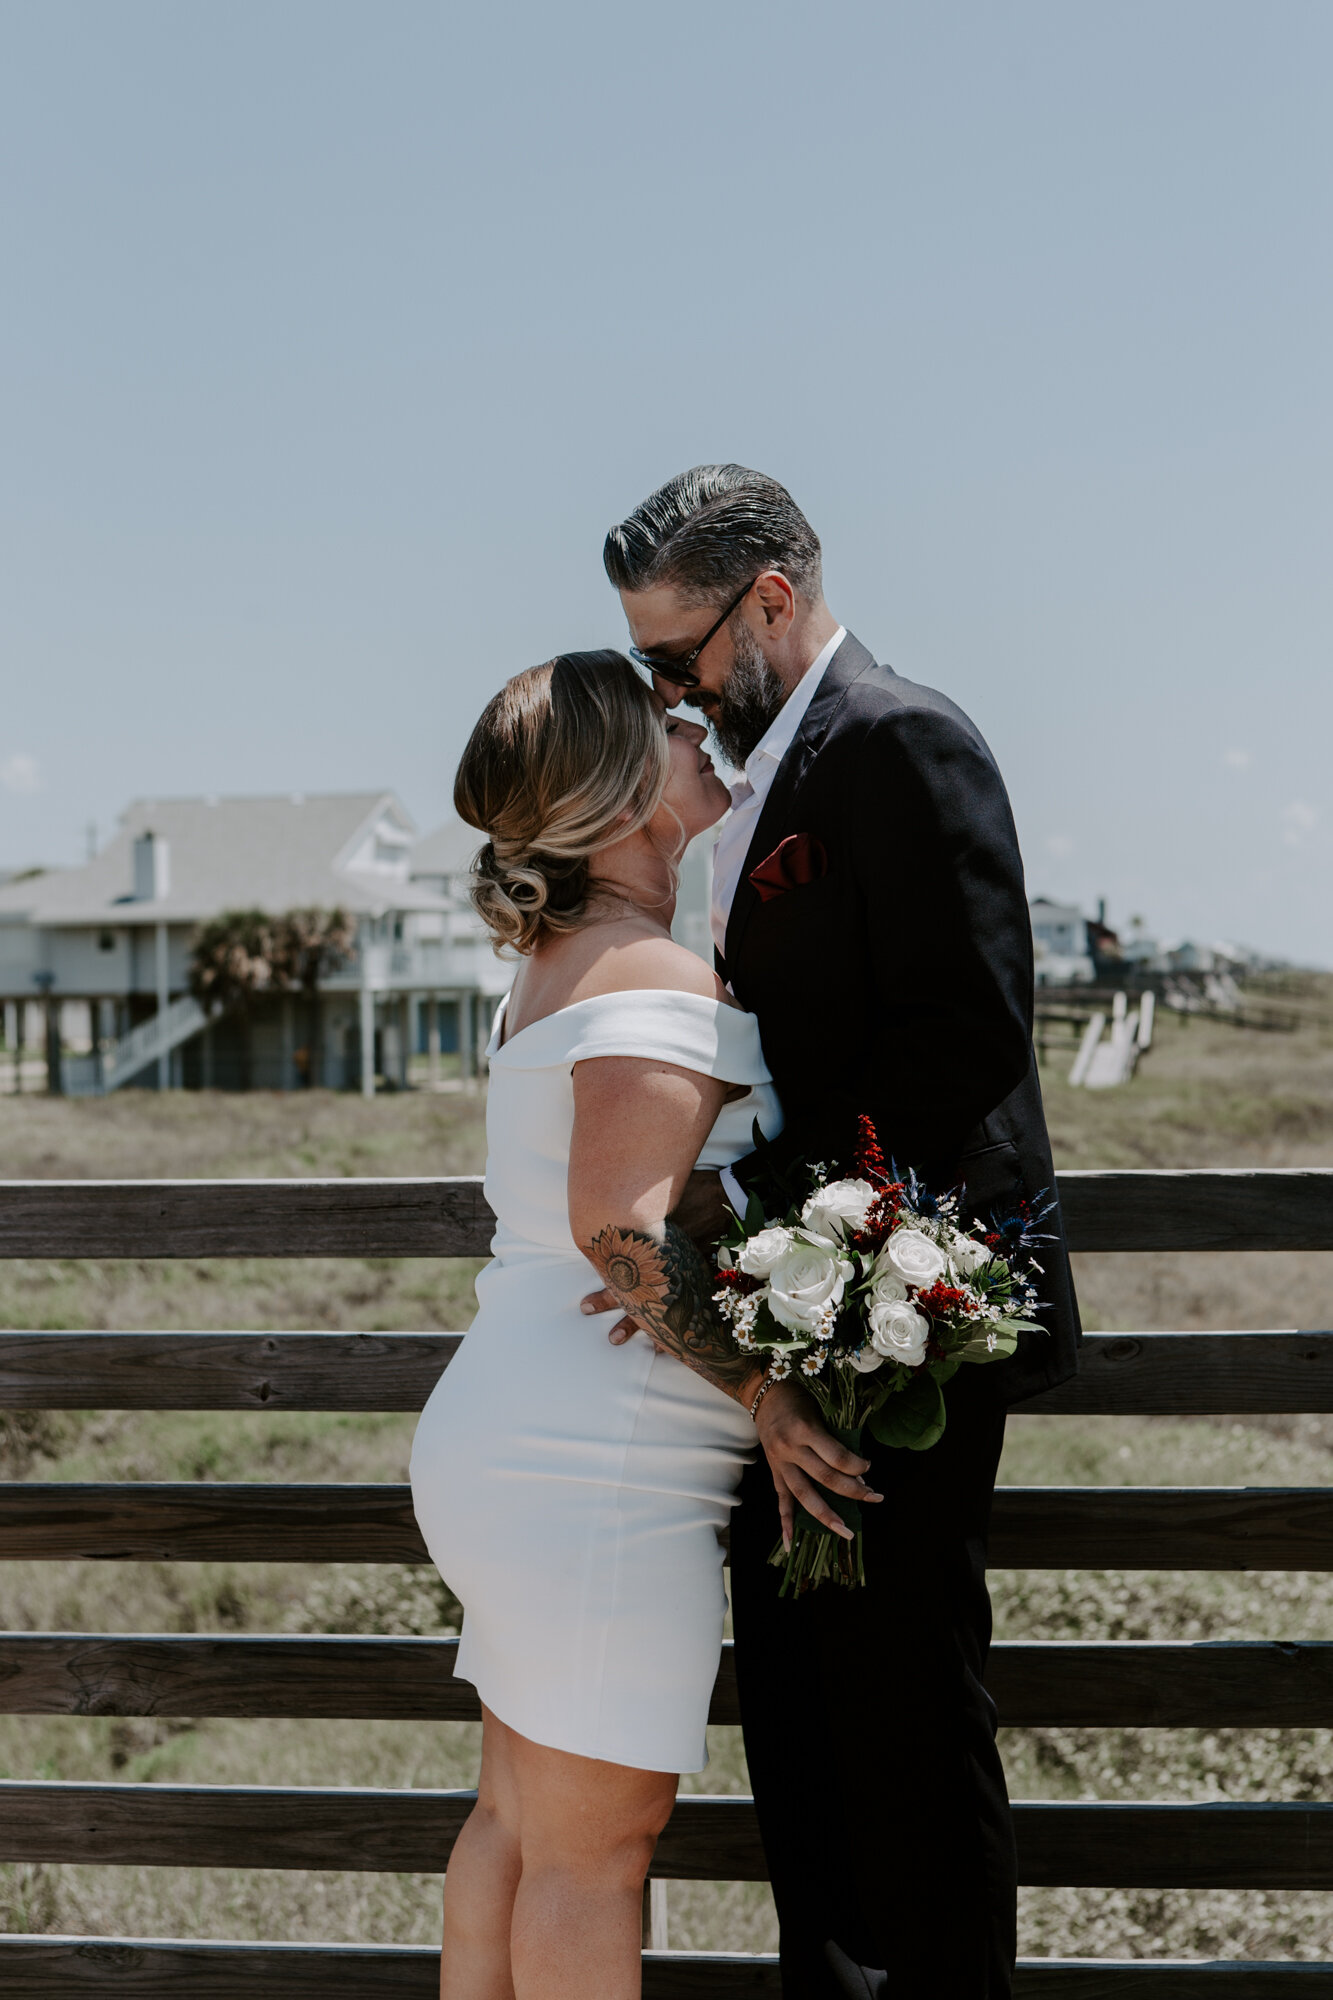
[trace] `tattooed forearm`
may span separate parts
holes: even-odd
[[[669,1220],[661,1244],[642,1232],[605,1227],[589,1246],[587,1254],[626,1313],[650,1334],[656,1343],[734,1397],[757,1372],[754,1359],[736,1353],[732,1339],[712,1302],[715,1277],[694,1242]]]

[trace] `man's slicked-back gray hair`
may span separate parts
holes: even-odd
[[[604,546],[604,566],[615,588],[635,592],[669,581],[694,601],[721,602],[766,568],[780,571],[809,602],[822,595],[821,547],[818,537],[785,488],[773,479],[736,464],[700,465],[665,483],[608,533]]]

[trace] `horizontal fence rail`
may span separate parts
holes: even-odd
[[[0,1332],[0,1408],[419,1411],[464,1338],[452,1333]],[[1078,1376],[1020,1406],[1023,1411],[1056,1414],[1168,1414],[1333,1413],[1333,1331],[1095,1333],[1084,1337]]]
[[[0,1861],[421,1873],[441,1872],[476,1796],[471,1791],[0,1781]],[[1017,1803],[1013,1806],[1021,1882],[1029,1885],[1316,1890],[1333,1889],[1333,1804]],[[752,1801],[742,1796],[682,1795],[654,1851],[653,1874],[662,1880],[765,1881],[767,1872]]]
[[[182,1992],[210,1996],[210,2000],[365,2000],[371,1994],[390,2000],[438,2000],[438,1953],[417,1948],[13,1937],[0,1940],[0,1986],[9,2000],[73,2000],[85,1993],[111,1994],[118,2000],[175,2000]],[[1333,1965],[1295,1962],[1019,1960],[1014,1987],[1015,2000],[1325,2000],[1333,1991]],[[779,2000],[781,1985],[776,1958],[648,1951],[644,1956],[643,2000]]]
[[[283,1717],[455,1721],[480,1719],[480,1700],[471,1684],[455,1677],[457,1638],[111,1635],[0,1633],[0,1713],[188,1717]],[[1147,1728],[1324,1727],[1333,1715],[1333,1642],[1002,1642],[991,1647],[986,1680],[1004,1726]],[[736,1725],[740,1718],[730,1642],[725,1644],[708,1717],[713,1724]]]
[[[0,1182],[0,1257],[114,1258],[369,1256],[485,1256],[494,1223],[478,1177],[344,1179]],[[1320,1250],[1333,1248],[1333,1169],[1064,1172],[1056,1176],[1069,1246],[1074,1251]]]
[[[208,2000],[347,2000],[385,1995],[385,2000],[439,2000],[439,1953],[434,1951],[390,1946],[289,1945],[18,1937],[0,1940],[0,1989],[8,2000],[66,2000],[85,1993],[110,1994],[118,2000],[178,2000],[181,1994],[208,1996]],[[697,1953],[644,1953],[643,2000],[741,2000],[781,1995],[776,1959]]]
[[[0,1559],[44,1558],[154,1561],[428,1562],[407,1484],[113,1483],[10,1483],[0,1485]],[[1062,1487],[997,1488],[991,1522],[990,1565],[997,1568],[1125,1568],[1141,1570],[1333,1570],[1333,1488]]]

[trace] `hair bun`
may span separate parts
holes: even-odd
[[[474,859],[470,897],[497,950],[507,947],[526,955],[545,937],[577,928],[589,919],[591,856],[647,824],[661,800],[668,769],[667,739],[650,692],[623,654],[605,651],[565,655],[516,676],[489,702],[464,752],[455,784],[455,805],[461,817],[490,836]]]

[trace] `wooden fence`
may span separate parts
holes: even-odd
[[[0,1634],[0,1710],[11,1713],[450,1720],[477,1716],[474,1691],[454,1679],[452,1638]],[[472,1802],[468,1792],[37,1782],[0,1783],[0,1861],[437,1872]],[[0,1255],[11,1257],[458,1256],[484,1254],[491,1220],[476,1179],[0,1184]],[[459,1345],[451,1334],[0,1333],[0,1408],[417,1410]],[[0,1558],[424,1561],[407,1486],[385,1484],[14,1484],[0,1485]],[[993,1649],[989,1681],[1005,1724],[1086,1727],[1312,1727],[1333,1723],[1333,1644],[1293,1644],[1281,1638],[1244,1644],[1004,1643]],[[994,1566],[1333,1570],[1333,1489],[1000,1489],[991,1546]],[[1015,1806],[1022,1881],[1044,1885],[1333,1890],[1333,1804],[1035,1803]],[[0,1989],[9,2000],[88,1993],[286,2000],[435,1995],[435,1955],[407,1948],[28,1937],[0,1937]],[[1333,1250],[1333,1171],[1064,1173],[1059,1184],[1072,1248],[1101,1251]],[[1333,1332],[1091,1335],[1080,1378],[1026,1407],[1065,1414],[1333,1412]],[[1035,1961],[1019,1967],[1023,2000],[1179,2000],[1333,1996],[1333,1964]],[[766,1873],[751,1804],[744,1797],[682,1796],[653,1862],[658,1878],[755,1881]],[[779,1993],[775,1961],[759,1956],[646,1952],[648,2000],[710,2000]],[[712,1704],[715,1722],[738,1721],[730,1658],[724,1657]]]

